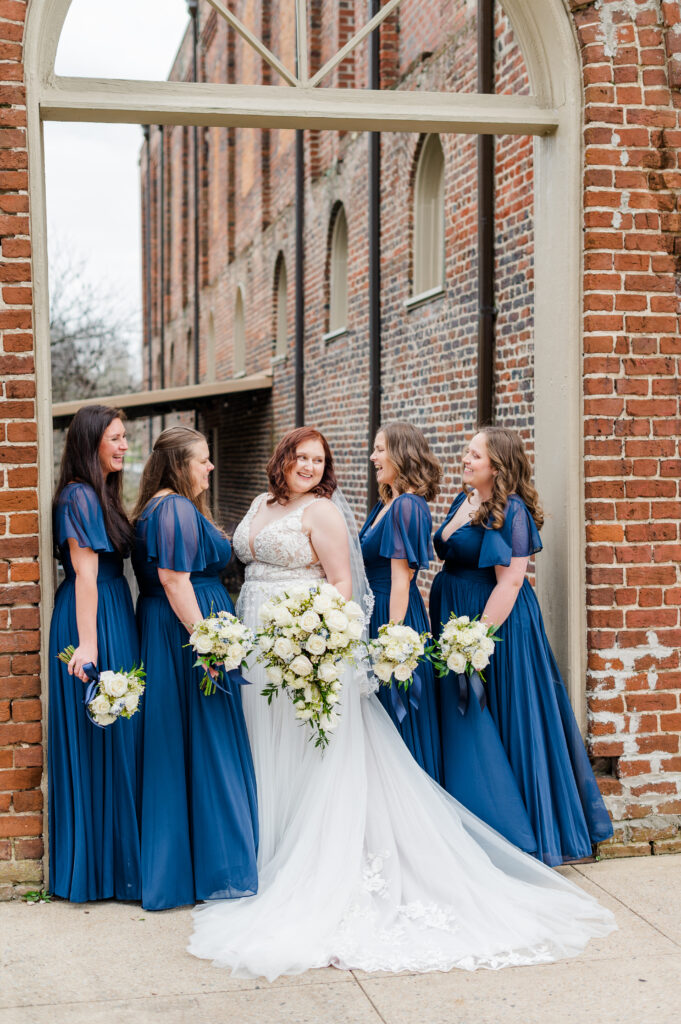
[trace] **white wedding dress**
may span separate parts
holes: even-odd
[[[247,674],[252,684],[241,689],[257,779],[260,828],[258,895],[237,900],[206,903],[195,910],[190,952],[242,977],[273,978],[329,965],[347,969],[408,971],[491,968],[547,963],[580,952],[591,937],[606,935],[616,927],[611,913],[555,871],[517,850],[440,788],[418,767],[373,691],[373,681],[364,670],[349,668],[344,672],[340,723],[323,755],[310,741],[311,729],[295,719],[291,702],[281,695],[269,706],[260,693],[266,679],[259,665]],[[258,626],[258,609],[265,599],[293,584],[323,579],[301,524],[305,504],[262,529],[254,539],[255,558],[250,545],[250,524],[265,495],[259,496],[235,532],[234,549],[246,566],[246,580],[236,609],[250,628]]]

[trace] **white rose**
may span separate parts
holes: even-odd
[[[139,702],[139,695],[136,693],[128,693],[124,699],[125,710],[131,714],[137,710]]]
[[[272,618],[273,610],[273,606],[270,601],[266,601],[260,606],[259,611],[259,617],[263,620],[269,620]]]
[[[273,609],[272,618],[276,625],[283,627],[287,627],[293,625],[294,620],[288,608],[283,605],[278,605]]]
[[[364,619],[364,613],[360,605],[353,601],[346,601],[343,611],[350,619]]]
[[[336,587],[325,581],[319,585],[319,592],[323,594],[332,598],[343,600],[342,596]]]
[[[454,652],[447,660],[447,667],[453,672],[459,674],[464,672],[466,665],[466,658],[461,652]]]
[[[364,629],[363,621],[358,619],[353,619],[349,622],[347,631],[350,637],[356,640],[362,637]]]
[[[490,637],[486,637],[481,641],[480,648],[488,657],[494,653],[495,645],[494,641]]]
[[[324,593],[320,593],[313,599],[313,609],[320,614],[324,614],[333,608],[333,603],[331,597]]]
[[[309,633],[313,632],[319,625],[321,621],[319,615],[314,610],[309,609],[300,617],[300,625],[302,629]]]
[[[227,654],[228,659],[238,665],[243,660],[244,654],[242,645],[237,643],[233,643],[228,647]]]
[[[289,639],[285,637],[279,637],[274,641],[273,650],[275,655],[285,661],[290,661],[294,655],[293,645]]]
[[[203,633],[195,632],[190,639],[191,644],[196,652],[201,655],[209,654],[212,651],[213,641],[211,637]]]
[[[480,671],[486,667],[489,663],[489,659],[483,650],[478,650],[473,655],[471,661],[473,667],[476,671]]]
[[[339,673],[338,669],[334,663],[328,661],[321,664],[318,669],[318,676],[323,682],[332,683],[336,681],[339,677]]]
[[[401,664],[396,666],[393,673],[396,679],[403,682],[410,678],[412,675],[412,670],[408,664]]]
[[[312,634],[306,642],[305,646],[309,653],[313,655],[318,656],[324,653],[327,645],[323,637],[317,634]]]
[[[393,673],[392,666],[390,663],[383,661],[378,661],[373,667],[374,674],[383,682],[388,683],[391,679]]]
[[[470,619],[469,616],[460,616],[454,620],[456,624],[461,625],[470,623]]]
[[[123,696],[128,692],[129,684],[127,676],[121,673],[115,672],[112,676],[109,682],[108,692],[111,697],[118,698]]]
[[[94,717],[96,723],[101,726],[105,727],[112,724],[116,721],[116,716],[109,714],[96,714],[92,717]]]
[[[308,675],[312,672],[313,668],[311,661],[306,656],[301,654],[296,657],[290,664],[290,669],[298,675],[302,677]]]
[[[282,670],[277,666],[269,666],[266,670],[266,674],[269,681],[275,685],[280,685],[283,678]]]
[[[331,693],[327,695],[326,700],[328,704],[333,705],[338,704],[340,699],[336,693]]]
[[[296,718],[303,721],[307,721],[312,718],[313,712],[311,709],[303,709],[296,711]]]
[[[343,632],[347,629],[349,622],[347,616],[342,612],[336,609],[332,609],[324,614],[324,620],[328,627],[333,631]]]
[[[106,695],[100,693],[90,702],[89,707],[90,711],[94,716],[101,715],[105,715],[110,713],[111,707],[110,703]]]
[[[258,645],[261,651],[265,653],[269,652],[272,648],[274,644],[274,638],[268,635],[264,634],[258,637]]]

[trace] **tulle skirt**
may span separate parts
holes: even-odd
[[[253,686],[243,689],[244,709],[252,748],[259,796],[260,834],[258,894],[252,898],[197,907],[189,952],[244,977],[274,978],[324,966],[375,971],[474,969],[545,963],[578,953],[591,937],[607,935],[615,926],[612,914],[564,878],[513,847],[440,788],[413,760],[362,670],[345,670],[340,723],[323,755],[310,741],[311,729],[295,720],[289,699],[279,696],[270,707],[260,694],[265,675],[259,666],[249,673]],[[237,610],[249,626],[257,625],[257,607],[282,585],[246,583]]]

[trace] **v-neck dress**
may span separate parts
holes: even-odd
[[[489,711],[505,751],[505,759],[493,752],[488,729],[480,724],[485,715],[471,694],[466,717],[459,715],[454,680],[449,676],[442,687],[441,716],[446,786],[457,798],[504,835],[522,817],[511,803],[505,804],[496,787],[505,776],[508,759],[535,837],[537,856],[550,866],[591,855],[592,845],[612,837],[613,830],[545,630],[534,590],[526,578],[510,614],[497,633],[500,638],[486,672]],[[529,511],[518,495],[509,496],[503,528],[496,530],[467,522],[444,541],[442,533],[467,496],[462,492],[455,498],[447,517],[434,537],[435,549],[445,564],[432,586],[430,605],[433,632],[438,634],[451,613],[480,616],[496,583],[495,566],[509,566],[512,557],[527,557],[541,550],[541,540]]]
[[[228,673],[222,684],[229,692],[218,689],[208,697],[199,690],[203,671],[194,666],[194,654],[188,645],[188,635],[172,608],[157,575],[160,568],[189,573],[202,615],[235,609],[218,575],[231,559],[229,540],[185,498],[174,494],[150,502],[137,523],[133,564],[140,588],[137,610],[141,649],[147,675],[143,712],[143,741],[141,818],[142,902],[144,909],[155,910],[195,903],[200,900],[239,897],[256,893],[258,826],[255,777],[241,699],[239,672]]]
[[[420,633],[430,629],[426,609],[417,584],[418,570],[426,569],[434,557],[431,537],[432,521],[428,505],[423,497],[405,493],[395,499],[384,516],[376,523],[377,518],[384,507],[382,502],[377,503],[361,530],[360,539],[367,578],[375,599],[369,629],[371,638],[376,637],[380,626],[390,622],[391,559],[404,559],[414,571],[409,590],[409,602],[403,622]],[[442,761],[438,720],[436,687],[432,665],[424,660],[417,668],[414,681],[406,694],[393,681],[390,686],[380,685],[378,696],[418,764],[438,783],[442,783]]]

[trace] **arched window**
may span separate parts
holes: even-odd
[[[348,235],[347,222],[344,208],[341,204],[337,210],[332,228],[329,273],[329,333],[335,333],[346,329],[348,320]]]
[[[436,289],[441,289],[444,284],[444,155],[439,135],[433,134],[428,136],[421,150],[416,171],[414,195],[413,244],[413,295],[417,296]]]
[[[235,376],[244,374],[246,366],[245,337],[245,317],[243,288],[240,285],[237,289],[234,311],[233,330],[233,350],[234,372]]]
[[[280,252],[276,262],[275,275],[276,312],[275,327],[275,357],[286,355],[288,336],[287,300],[287,271],[284,255]]]

